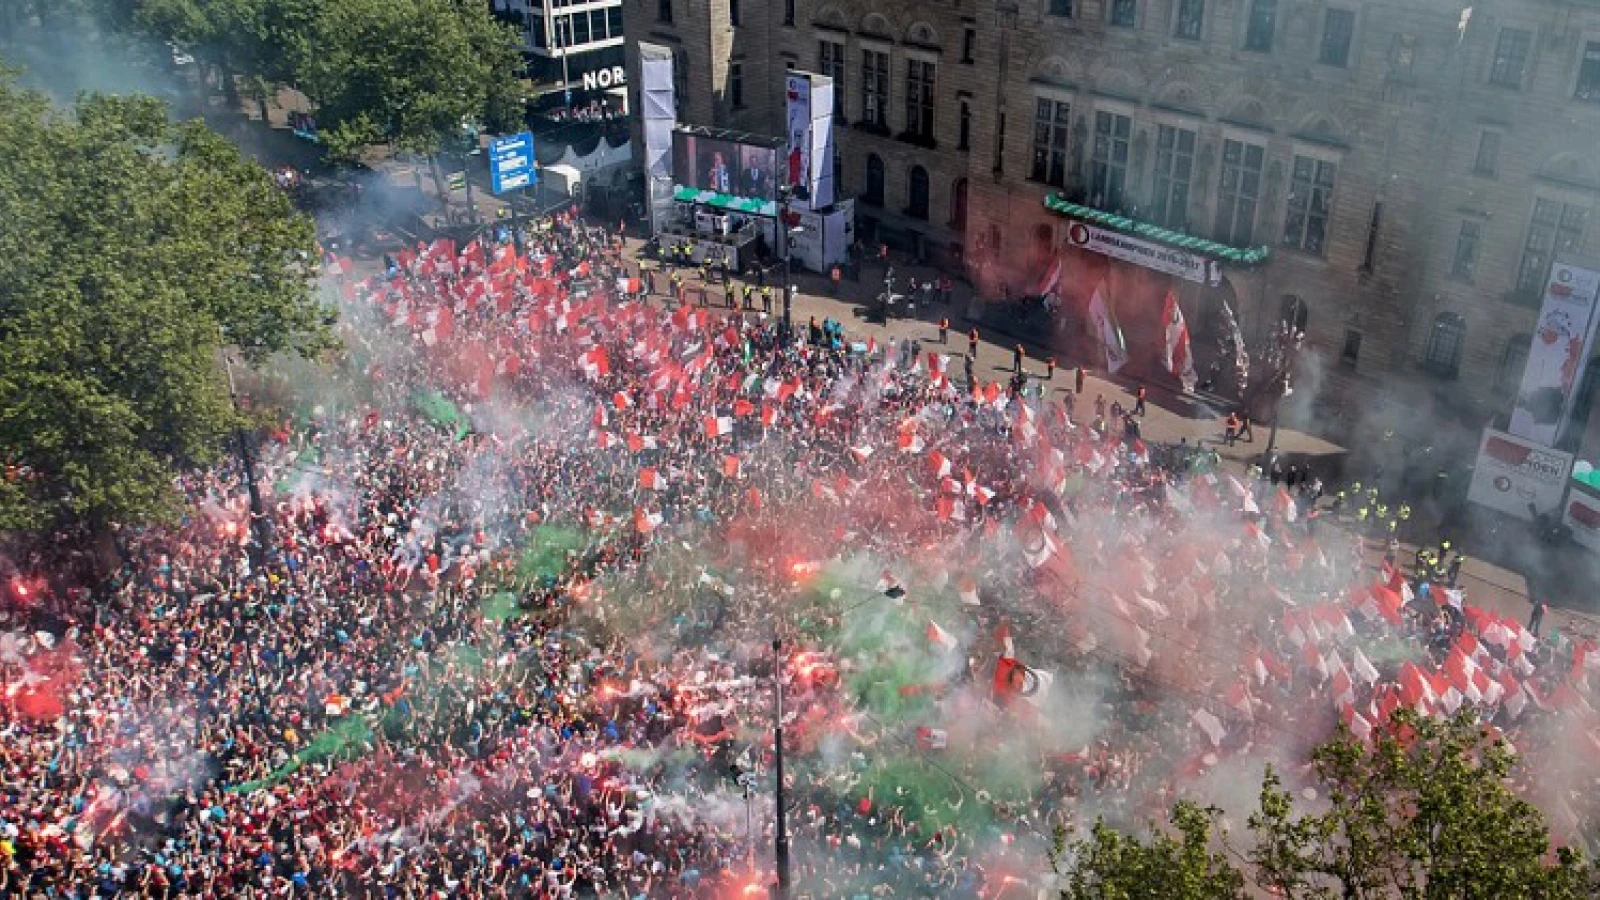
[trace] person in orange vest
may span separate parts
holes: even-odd
[[[968,337],[969,339],[969,356],[975,357],[978,351],[979,335],[979,331],[975,325],[969,329]]]
[[[1056,367],[1056,358],[1052,356],[1046,359],[1046,380],[1048,381],[1053,380],[1053,374]]]
[[[1237,438],[1241,423],[1237,413],[1230,413],[1225,422],[1225,444],[1228,446],[1233,446]]]
[[[831,269],[830,275],[832,296],[838,298],[842,277],[842,270],[838,265],[834,265]]]
[[[1022,374],[1025,357],[1025,349],[1021,343],[1015,344],[1013,361],[1014,365],[1014,372],[1018,374]]]
[[[1141,417],[1146,415],[1146,409],[1147,389],[1142,383],[1137,387],[1136,396],[1136,402],[1133,414]]]
[[[949,321],[948,317],[941,317],[939,324],[939,343],[942,345],[948,343],[948,337]]]
[[[1075,393],[1082,394],[1085,387],[1085,368],[1081,365],[1077,367],[1075,375]]]

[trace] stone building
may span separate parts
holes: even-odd
[[[678,52],[681,120],[781,135],[782,67],[829,73],[840,86],[836,168],[840,195],[856,197],[861,235],[966,274],[987,300],[1028,296],[1058,281],[1057,344],[1070,349],[1093,291],[1103,284],[1129,341],[1131,374],[1158,379],[1162,301],[1171,289],[1185,312],[1202,361],[1233,332],[1224,309],[1232,311],[1248,344],[1259,345],[1286,319],[1307,334],[1290,417],[1337,432],[1349,416],[1469,434],[1506,411],[1520,375],[1545,274],[1553,257],[1600,259],[1594,204],[1600,192],[1600,159],[1586,149],[1600,136],[1600,5],[1546,0],[1513,0],[1476,10],[1439,0],[629,0],[623,5],[631,68],[639,39],[666,44]]]

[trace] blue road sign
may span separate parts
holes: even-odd
[[[537,175],[535,170],[533,136],[528,131],[493,140],[490,145],[489,156],[492,189],[495,194],[501,194],[529,186],[537,181]]]

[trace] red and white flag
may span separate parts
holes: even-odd
[[[705,436],[712,438],[730,435],[733,429],[733,422],[731,417],[721,417],[709,416],[704,419]]]
[[[1180,380],[1185,391],[1193,391],[1197,381],[1192,355],[1190,334],[1175,292],[1170,287],[1165,296],[1163,315],[1165,337],[1163,362],[1167,370]]]
[[[1103,279],[1093,293],[1088,312],[1094,324],[1094,331],[1104,351],[1108,371],[1114,374],[1120,371],[1128,361],[1128,355],[1121,331],[1111,310],[1106,294],[1107,283]]]
[[[944,653],[953,653],[959,648],[959,641],[950,633],[930,619],[928,623],[927,636],[931,644]]]
[[[661,491],[665,489],[667,485],[666,478],[660,474],[655,467],[646,467],[640,471],[639,481],[640,487],[649,490]]]
[[[642,534],[651,533],[663,523],[663,516],[658,512],[648,512],[642,508],[636,508],[634,515],[635,528]]]

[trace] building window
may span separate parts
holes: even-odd
[[[1582,248],[1587,215],[1587,211],[1580,206],[1542,199],[1537,199],[1535,205],[1516,282],[1517,291],[1526,296],[1536,296],[1541,292],[1548,268],[1555,255],[1579,252]]]
[[[1492,177],[1496,174],[1501,137],[1498,131],[1486,130],[1481,133],[1474,164],[1474,172],[1479,175]]]
[[[1033,180],[1058,187],[1064,187],[1067,157],[1067,144],[1070,119],[1070,107],[1068,103],[1038,97],[1036,101],[1036,114],[1032,164],[1030,174]]]
[[[1218,194],[1218,205],[1215,229],[1215,240],[1238,248],[1252,245],[1264,162],[1264,147],[1233,140],[1225,140]]]
[[[1383,201],[1376,201],[1373,206],[1363,255],[1363,261],[1359,267],[1361,271],[1369,273],[1374,270],[1381,232],[1383,213]]]
[[[906,133],[925,140],[932,140],[934,129],[934,89],[935,67],[934,63],[908,58],[906,80]]]
[[[1504,388],[1514,387],[1520,384],[1526,365],[1532,339],[1531,334],[1521,333],[1513,336],[1506,344],[1496,379],[1497,386]]]
[[[742,63],[738,62],[730,63],[728,79],[730,103],[733,109],[742,109],[744,105]]]
[[[967,64],[971,64],[975,62],[975,53],[977,34],[976,30],[971,27],[964,29],[961,61]]]
[[[669,24],[673,22],[673,11],[672,0],[658,0],[658,21]]]
[[[1358,364],[1362,336],[1360,332],[1352,329],[1346,329],[1340,359],[1342,364],[1353,368]]]
[[[1576,99],[1588,102],[1600,102],[1600,42],[1587,42],[1582,56],[1575,94]]]
[[[1488,79],[1491,84],[1520,89],[1523,80],[1527,59],[1531,46],[1531,32],[1524,29],[1502,28],[1497,39]]]
[[[1204,16],[1204,0],[1179,0],[1174,33],[1175,37],[1186,40],[1197,41],[1201,39]]]
[[[1278,4],[1277,0],[1252,0],[1247,21],[1244,49],[1253,51],[1270,52],[1274,44]]]
[[[1195,132],[1162,124],[1158,129],[1155,160],[1154,191],[1152,202],[1152,218],[1155,223],[1177,230],[1187,230],[1187,215],[1196,139]]]
[[[866,163],[866,188],[861,200],[869,204],[879,206],[883,205],[884,201],[885,172],[883,160],[876,154],[869,154]]]
[[[1328,220],[1337,166],[1333,163],[1302,156],[1295,156],[1284,233],[1284,244],[1311,254],[1321,255],[1324,250]]]
[[[970,148],[971,118],[970,105],[966,100],[962,100],[959,107],[958,150],[967,152]]]
[[[928,216],[929,202],[929,175],[924,167],[918,165],[912,167],[908,174],[908,204],[905,210],[906,215],[914,218],[926,220]]]
[[[1355,12],[1343,9],[1328,9],[1325,13],[1324,27],[1319,60],[1322,64],[1343,67],[1348,64],[1355,22]]]
[[[1136,22],[1137,0],[1111,0],[1109,17],[1110,25],[1124,27],[1134,27]]]
[[[1091,205],[1104,210],[1116,210],[1122,207],[1126,183],[1131,125],[1131,117],[1100,111],[1096,113],[1092,159],[1090,193]]]
[[[995,154],[993,168],[995,174],[1002,174],[1004,169],[1005,138],[1007,119],[1006,113],[1002,112],[998,116],[998,122],[995,135]]]
[[[588,44],[591,40],[590,21],[587,15],[583,13],[578,13],[568,17],[568,21],[571,23],[573,35],[571,42],[563,46],[582,45]]]
[[[954,230],[959,232],[965,230],[968,217],[968,179],[960,178],[953,183],[951,195],[951,202],[950,227]]]
[[[1073,5],[1072,0],[1047,0],[1047,13],[1052,16],[1065,17],[1071,17],[1073,14]]]
[[[833,111],[835,116],[842,119],[844,114],[843,105],[845,82],[845,44],[827,40],[819,40],[818,65],[819,73],[829,76],[834,82],[834,96]]]
[[[729,6],[729,25],[736,27],[741,24],[741,15],[740,0],[728,0]]]
[[[1459,229],[1452,264],[1452,274],[1469,282],[1474,278],[1476,260],[1480,236],[1480,224],[1472,220],[1463,220]]]
[[[1428,339],[1423,366],[1440,376],[1452,378],[1458,374],[1466,330],[1464,320],[1456,313],[1444,312],[1436,316]]]
[[[862,110],[863,120],[871,125],[883,128],[887,128],[888,88],[888,53],[870,50],[863,50],[863,103]]]
[[[783,24],[789,26],[793,26],[795,22],[795,0],[784,0],[783,13]]]

